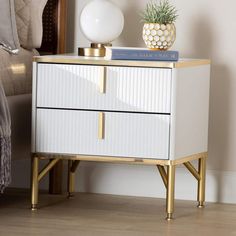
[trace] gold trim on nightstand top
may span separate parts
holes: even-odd
[[[38,56],[34,57],[34,62],[43,63],[67,64],[72,64],[91,65],[112,66],[120,66],[139,67],[143,67],[164,68],[181,68],[199,66],[204,65],[208,65],[211,63],[210,60],[204,59],[181,59],[177,62],[159,61],[139,61],[117,60],[107,60],[103,58],[98,58],[84,57],[68,54],[60,55]]]

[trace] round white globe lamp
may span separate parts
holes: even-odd
[[[113,3],[108,0],[93,0],[86,5],[83,9],[81,13],[80,19],[80,23],[81,29],[86,38],[91,42],[91,48],[79,48],[79,55],[86,56],[105,56],[105,46],[110,45],[112,41],[119,37],[123,30],[124,24],[124,17],[122,11]]]

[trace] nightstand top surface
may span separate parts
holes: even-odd
[[[40,63],[66,64],[72,64],[93,65],[114,66],[127,66],[140,67],[173,68],[180,68],[197,66],[204,65],[208,65],[210,64],[210,60],[204,59],[181,59],[177,62],[161,61],[152,61],[120,60],[109,60],[105,59],[102,57],[98,58],[94,57],[86,57],[78,56],[74,54],[59,54],[61,55],[56,55],[38,56],[34,57],[34,61]]]

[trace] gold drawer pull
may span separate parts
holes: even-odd
[[[105,139],[105,113],[103,112],[99,112],[98,131],[98,138],[101,139]]]
[[[100,92],[103,94],[107,93],[106,92],[106,81],[107,73],[107,69],[106,67],[102,67],[101,69],[101,73],[100,77],[101,75],[100,80]]]

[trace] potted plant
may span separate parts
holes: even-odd
[[[173,44],[176,38],[176,33],[175,22],[178,16],[176,8],[167,0],[161,0],[159,3],[151,1],[152,2],[147,3],[146,7],[141,14],[142,20],[144,22],[143,31],[143,39],[148,48],[152,49],[161,50],[166,50],[170,48]]]

